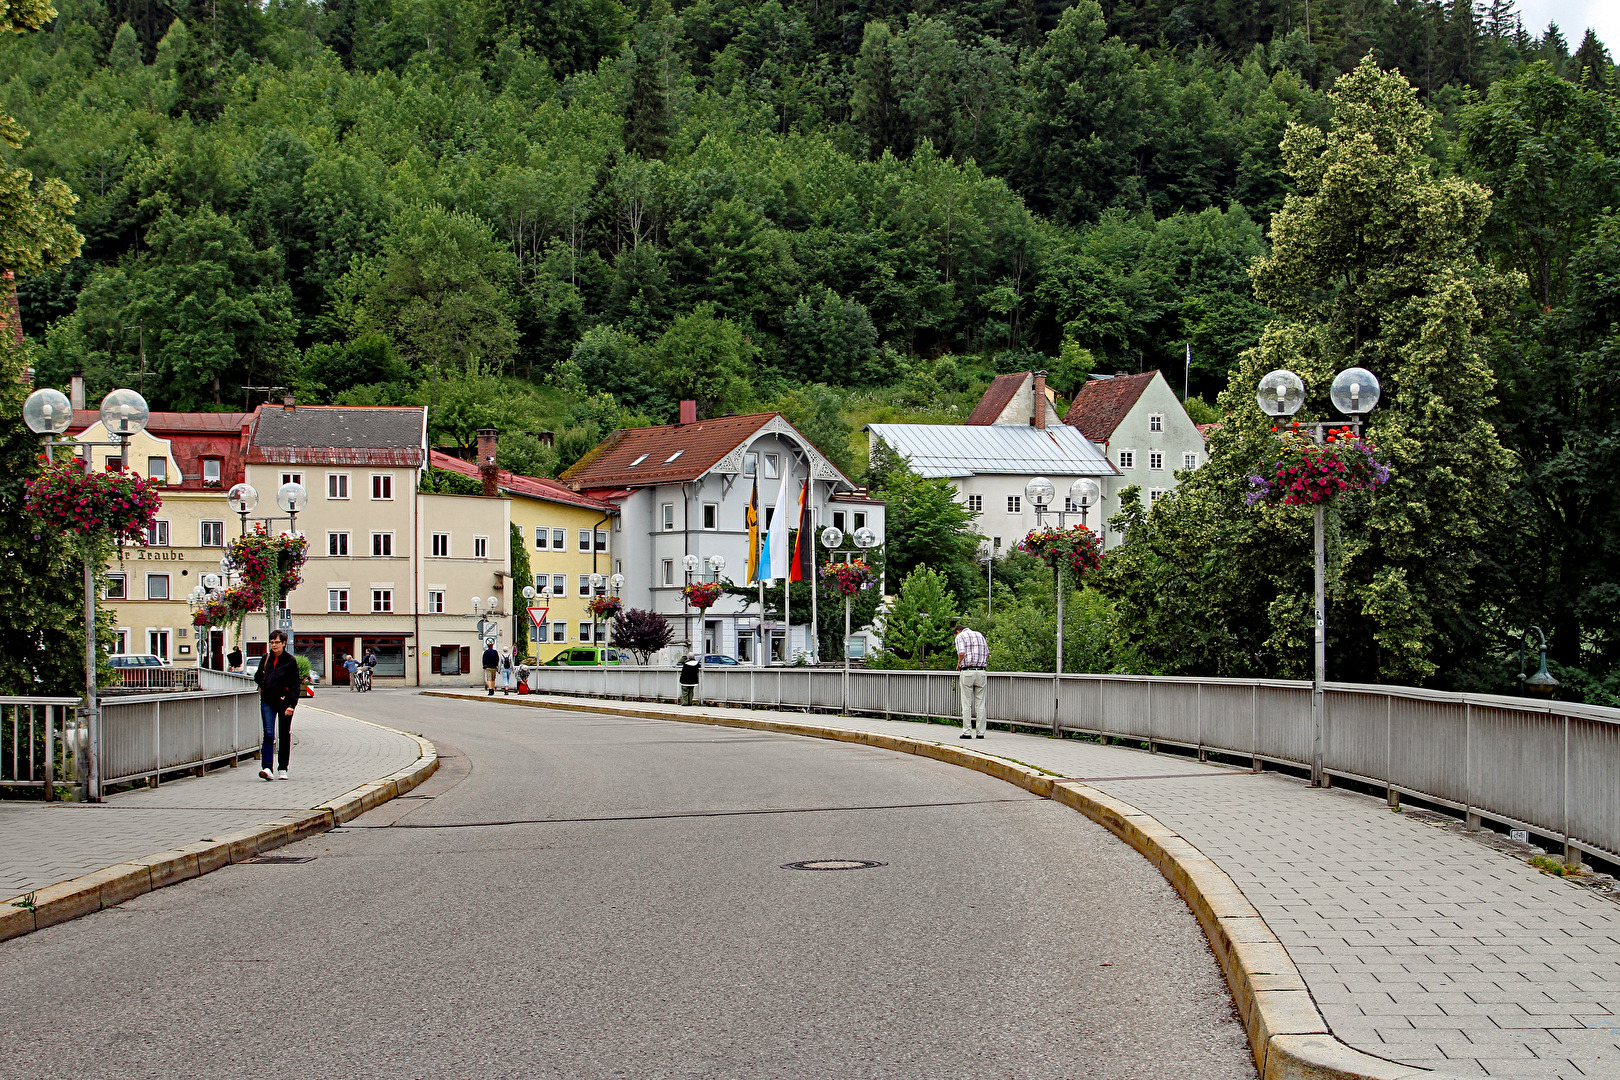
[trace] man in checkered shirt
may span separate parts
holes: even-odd
[[[959,683],[963,728],[962,739],[984,738],[988,651],[987,641],[980,632],[958,623],[955,645],[958,657]]]

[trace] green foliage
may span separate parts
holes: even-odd
[[[736,410],[748,399],[754,349],[732,319],[717,317],[714,303],[704,302],[696,305],[690,314],[679,318],[646,350],[647,362],[656,386],[672,400],[695,399],[701,417]]]
[[[531,626],[527,612],[521,599],[523,583],[532,583],[534,579],[526,539],[520,526],[513,523],[510,527],[510,544],[512,577],[516,590],[514,595],[512,639],[516,649],[516,659],[520,661],[529,658],[529,630]]]
[[[885,550],[890,570],[896,578],[908,578],[919,568],[931,568],[953,587],[967,594],[979,572],[974,558],[980,539],[972,527],[976,513],[968,510],[964,501],[958,501],[956,488],[947,478],[923,479],[885,448],[884,461],[874,464],[873,474],[869,478],[874,495],[887,503]]]
[[[1056,668],[1056,606],[1050,572],[1036,576],[1044,587],[1026,588],[1000,598],[987,635],[991,670],[1049,672]],[[1113,651],[1114,613],[1110,601],[1095,589],[1069,590],[1065,598],[1064,625],[1064,672],[1098,673],[1116,670]]]
[[[898,597],[881,619],[882,648],[869,657],[868,666],[879,668],[948,669],[955,667],[954,639],[958,610],[955,596],[947,587],[943,576],[925,566],[909,572],[901,586]]]

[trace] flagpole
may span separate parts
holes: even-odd
[[[809,515],[811,519],[811,535],[809,539],[811,570],[810,582],[812,615],[811,622],[812,647],[809,651],[814,665],[819,667],[820,662],[819,649],[819,622],[818,613],[819,569],[816,559],[816,513],[814,505],[813,486],[814,482],[813,477],[809,482]]]
[[[766,626],[765,585],[763,578],[758,580],[759,588],[759,604],[760,608],[759,627],[759,645],[756,655],[756,667],[764,665],[765,654],[769,646],[769,641]]]

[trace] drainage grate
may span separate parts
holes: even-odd
[[[782,868],[787,869],[819,871],[838,870],[851,870],[882,867],[888,865],[882,862],[867,860],[833,859],[808,860],[783,864]]]
[[[249,863],[278,865],[306,863],[314,860],[314,857],[272,856],[260,856],[246,861]]]

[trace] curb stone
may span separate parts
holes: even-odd
[[[435,772],[439,764],[436,747],[424,738],[376,724],[372,725],[416,741],[420,758],[407,767],[306,811],[291,813],[273,821],[115,865],[34,891],[31,908],[17,906],[27,895],[10,898],[0,906],[0,942],[117,905],[142,894],[206,874],[232,863],[244,862],[260,854],[328,830],[415,788]]]
[[[823,738],[909,753],[979,771],[1074,809],[1120,838],[1156,867],[1188,905],[1206,935],[1244,1025],[1260,1080],[1455,1080],[1449,1075],[1384,1059],[1354,1049],[1333,1036],[1301,976],[1279,940],[1229,876],[1193,844],[1136,807],[1086,785],[974,749],[903,736],[782,721],[673,712],[623,705],[551,700],[497,699],[425,690],[422,695],[525,707],[611,714]]]

